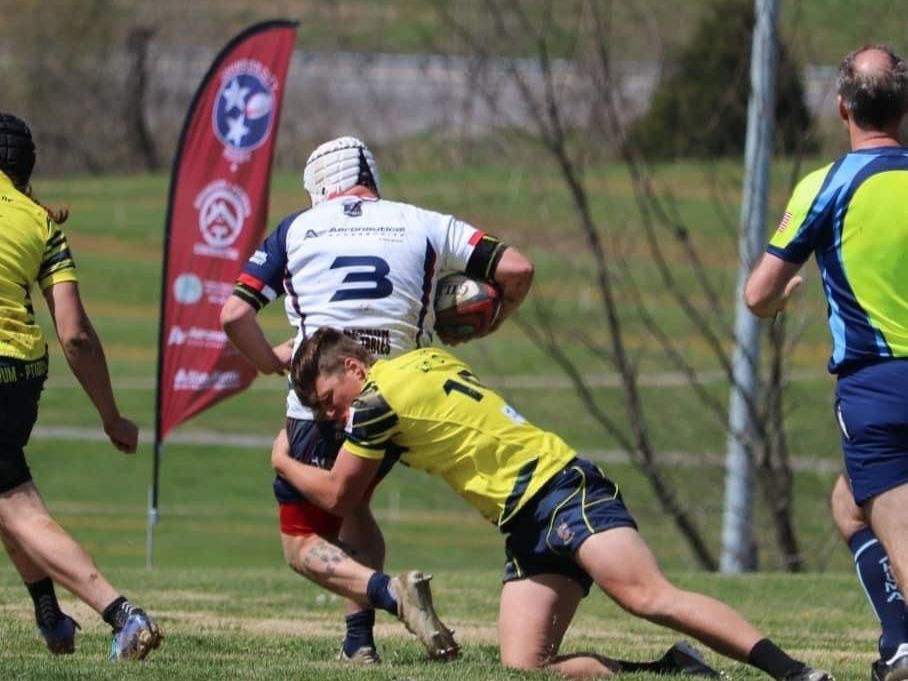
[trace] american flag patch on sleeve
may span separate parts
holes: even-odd
[[[783,215],[777,228],[777,232],[783,232],[787,227],[789,223],[792,216],[792,213],[786,210]]]

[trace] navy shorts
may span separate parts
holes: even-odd
[[[319,421],[288,418],[286,425],[291,457],[299,461],[324,469],[331,469],[339,451],[345,440],[345,433],[332,421]],[[273,485],[275,497],[281,503],[291,503],[304,500],[304,496],[282,478],[276,475]]]
[[[0,493],[6,492],[32,479],[31,474],[25,459],[24,448],[27,444],[38,414],[38,404],[47,374],[48,361],[46,357],[39,360],[29,361],[0,357]]]
[[[856,503],[861,505],[883,492],[908,482],[908,359],[893,359],[869,365],[840,376],[836,386],[836,416],[841,432],[845,463]]]
[[[327,470],[331,469],[338,454],[346,439],[346,435],[342,428],[335,421],[322,421],[287,418],[286,425],[291,457],[301,462]],[[283,478],[276,476],[273,483],[273,491],[278,502],[284,504],[304,501],[305,497]],[[386,457],[379,469],[372,487],[382,479],[396,462],[397,458]]]
[[[626,507],[616,485],[602,473],[598,467],[584,459],[574,459],[548,481],[518,513],[500,529],[506,536],[506,559],[503,582],[507,582],[542,574],[559,574],[577,581],[587,595],[593,580],[574,559],[574,555],[584,541],[594,534],[619,527],[637,528],[635,521]]]

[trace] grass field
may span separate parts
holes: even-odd
[[[8,563],[0,563],[0,667],[3,678],[44,679],[277,679],[288,678],[414,680],[533,679],[544,675],[506,673],[497,666],[494,629],[502,552],[500,535],[451,494],[421,474],[399,469],[377,490],[374,506],[386,534],[389,572],[416,567],[433,572],[435,600],[441,613],[455,627],[464,646],[463,660],[443,665],[424,661],[421,647],[391,618],[380,615],[377,631],[385,663],[381,668],[352,670],[332,661],[342,635],[343,605],[282,566],[268,484],[270,477],[264,453],[223,448],[188,449],[174,446],[169,449],[162,501],[163,517],[156,534],[156,568],[150,572],[140,567],[144,561],[144,490],[149,458],[125,458],[104,446],[36,441],[30,453],[34,472],[55,515],[91,551],[106,573],[126,594],[158,615],[168,635],[163,647],[143,665],[123,667],[104,662],[108,636],[105,624],[84,606],[64,595],[64,605],[85,627],[76,656],[62,660],[49,658],[34,630],[29,598]],[[769,573],[740,577],[710,575],[685,569],[684,549],[653,514],[639,513],[640,526],[677,583],[724,598],[798,655],[834,668],[840,680],[862,678],[874,652],[875,624],[860,590],[848,570],[798,576]],[[595,591],[583,604],[565,643],[565,651],[593,650],[628,659],[655,657],[676,638],[674,634],[626,615]],[[712,654],[709,659],[733,679],[763,678],[743,667]],[[638,484],[624,487],[631,503],[643,493]],[[619,466],[616,478],[628,478],[626,466]]]
[[[410,470],[397,470],[377,490],[373,504],[387,535],[389,572],[415,567],[434,572],[437,603],[466,644],[464,659],[450,666],[424,663],[420,647],[387,617],[378,628],[386,664],[381,669],[349,670],[331,661],[341,637],[342,607],[281,565],[266,448],[168,443],[162,470],[161,522],[155,533],[155,570],[145,572],[145,510],[152,448],[144,443],[136,457],[122,457],[106,444],[42,436],[40,429],[29,447],[29,462],[52,511],[95,555],[100,565],[127,594],[159,615],[169,635],[164,648],[144,665],[125,669],[102,662],[107,636],[97,617],[67,599],[66,605],[86,627],[75,659],[50,660],[33,630],[28,599],[8,561],[0,561],[0,678],[164,678],[483,679],[538,678],[533,674],[504,673],[496,664],[494,625],[502,549],[499,535],[440,484]],[[827,347],[819,292],[807,290],[795,317],[808,323],[790,361],[801,373],[788,389],[791,453],[813,463],[797,475],[796,520],[810,575],[795,577],[772,573],[779,565],[761,503],[757,539],[765,574],[733,578],[698,573],[688,551],[659,510],[641,474],[615,456],[615,441],[589,425],[583,406],[549,362],[512,323],[490,338],[457,350],[531,420],[562,433],[569,442],[601,462],[618,482],[659,559],[678,582],[727,598],[783,644],[817,662],[834,667],[841,679],[863,678],[875,647],[875,623],[851,572],[849,555],[833,534],[825,504],[839,454],[837,436],[829,411],[832,382],[821,372]],[[122,409],[148,432],[152,426],[162,230],[168,184],[163,176],[39,181],[35,192],[48,202],[68,202],[74,214],[66,228],[76,256],[87,307],[105,343]],[[588,291],[590,265],[555,177],[543,171],[532,175],[491,165],[475,169],[388,172],[384,177],[386,194],[456,213],[503,236],[533,257],[539,271],[533,295],[550,302],[565,327],[599,334],[597,311]],[[668,473],[714,550],[718,550],[723,478],[724,426],[695,403],[686,387],[645,383],[643,390],[657,451],[682,455]],[[720,217],[725,210],[733,213],[741,172],[731,164],[722,167],[670,166],[660,169],[659,181],[708,255],[709,274],[724,292],[734,280],[735,245]],[[591,171],[597,213],[606,214],[605,237],[640,276],[648,295],[700,371],[715,370],[715,363],[648,270],[647,255],[632,238],[636,228],[629,182],[620,167]],[[629,659],[653,656],[673,641],[672,634],[625,616],[598,594],[585,602],[565,649],[591,648]],[[187,423],[179,432],[268,437],[282,422],[283,382],[272,377]],[[73,382],[53,342],[50,378],[38,426],[93,428],[98,420]],[[610,366],[567,344],[601,381],[594,395],[621,421],[623,397],[609,381]],[[631,328],[634,350],[644,377],[673,369],[642,330]],[[297,208],[304,200],[296,177],[275,176],[270,213],[273,218]],[[263,324],[276,341],[287,332],[281,308],[265,310]],[[760,678],[727,661],[711,658],[734,679]],[[779,208],[790,167],[778,167],[773,202]],[[729,388],[721,378],[707,387],[723,401]]]

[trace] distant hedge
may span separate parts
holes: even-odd
[[[694,157],[705,158],[738,156],[743,152],[745,145],[748,100],[750,88],[750,58],[755,20],[753,0],[714,0],[688,43],[666,67],[646,113],[636,120],[631,129],[630,141],[647,156],[654,158]],[[800,69],[781,43],[778,52],[776,82],[776,99],[775,152],[784,155],[812,151],[814,143],[809,136],[813,123],[805,102]]]

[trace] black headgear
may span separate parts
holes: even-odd
[[[29,127],[25,122],[12,114],[0,113],[0,169],[10,177],[17,189],[24,190],[28,185],[35,162],[35,148]]]

